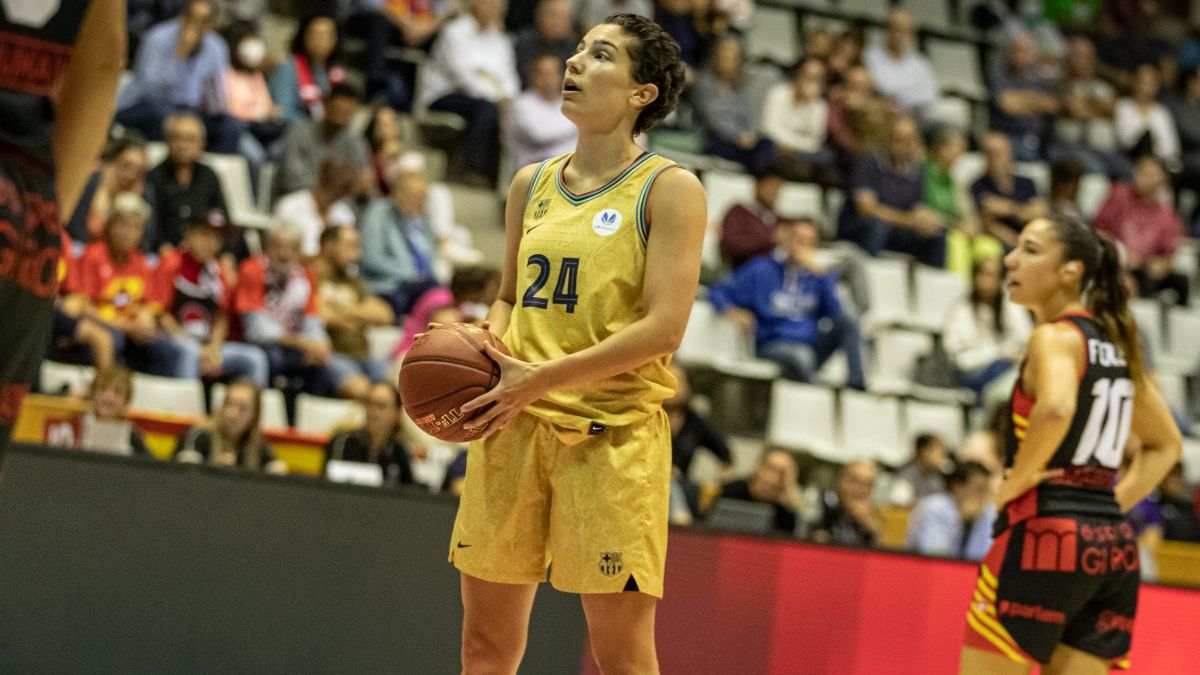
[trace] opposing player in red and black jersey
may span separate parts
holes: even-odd
[[[1082,223],[1058,216],[1031,221],[1022,231],[1016,248],[1005,257],[1011,300],[1032,310],[1038,320],[1012,398],[1012,423],[1008,447],[1009,468],[997,498],[1001,507],[994,544],[982,563],[967,617],[968,628],[961,660],[961,673],[996,675],[1028,673],[1038,661],[1044,674],[1096,675],[1123,665],[1130,646],[1139,584],[1139,557],[1133,530],[1121,515],[1151,492],[1178,460],[1182,440],[1166,405],[1143,366],[1136,327],[1128,311],[1117,250],[1109,239],[1097,237]],[[1143,445],[1128,471],[1116,477],[1129,433],[1134,433]]]
[[[126,51],[125,0],[0,0],[0,455],[5,449],[22,399],[35,376],[48,344],[53,303],[58,288],[62,222],[71,214],[105,140],[114,109],[117,86]]]

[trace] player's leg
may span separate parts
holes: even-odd
[[[516,673],[526,646],[529,618],[537,584],[511,584],[490,582],[461,573],[461,590],[464,614],[461,655],[464,675],[486,675]]]
[[[638,592],[583,594],[581,599],[587,621],[592,653],[603,675],[651,675],[659,672],[655,645],[655,612],[657,598]]]
[[[1016,662],[1004,655],[978,648],[964,646],[961,651],[959,675],[1025,675],[1032,671],[1032,664]]]
[[[1110,671],[1111,661],[1066,645],[1060,644],[1055,649],[1049,662],[1041,667],[1041,675],[1104,675]]]

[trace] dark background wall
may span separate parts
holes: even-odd
[[[0,673],[457,673],[461,613],[457,573],[444,559],[456,503],[429,495],[330,485],[305,478],[274,478],[182,466],[19,447],[5,456],[0,494]],[[585,629],[577,598],[543,587],[534,608],[529,647],[521,673],[578,673]]]

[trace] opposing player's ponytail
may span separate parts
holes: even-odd
[[[1100,249],[1100,258],[1093,278],[1087,289],[1087,305],[1090,312],[1100,320],[1123,353],[1132,379],[1137,383],[1141,379],[1143,368],[1139,330],[1128,309],[1129,293],[1124,282],[1119,253],[1113,241],[1107,236],[1095,235]]]
[[[1085,295],[1087,308],[1103,325],[1123,354],[1133,380],[1139,381],[1143,372],[1143,361],[1138,329],[1128,309],[1129,296],[1124,281],[1119,253],[1111,238],[1093,232],[1089,226],[1078,219],[1059,213],[1050,217],[1055,234],[1064,247],[1063,262],[1078,261],[1084,266],[1079,290]]]

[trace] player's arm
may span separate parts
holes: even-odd
[[[1150,374],[1143,374],[1135,392],[1131,426],[1131,430],[1141,443],[1141,451],[1136,455],[1130,467],[1122,476],[1115,488],[1115,496],[1122,512],[1126,512],[1147,496],[1157,487],[1179,460],[1181,453],[1182,437],[1170,411]]]
[[[506,330],[516,301],[517,261],[519,248],[524,226],[524,215],[529,187],[538,164],[531,164],[520,169],[514,177],[509,190],[505,209],[506,251],[499,289],[497,297],[490,307],[487,317],[489,328],[496,336],[502,337]]]
[[[695,176],[683,170],[669,170],[660,175],[650,197],[649,216],[652,225],[646,253],[647,263],[643,280],[643,296],[646,307],[646,315],[598,343],[581,351],[542,363],[526,363],[508,356],[489,346],[489,353],[502,367],[501,381],[493,390],[462,406],[463,413],[495,403],[469,426],[489,432],[501,427],[521,410],[551,390],[579,383],[600,380],[622,373],[674,352],[681,342],[692,306],[698,281],[707,210],[704,191]]]
[[[1029,356],[1034,377],[1036,400],[1030,413],[1025,439],[1020,443],[1012,468],[1006,475],[996,501],[1002,506],[1059,471],[1046,471],[1045,467],[1067,434],[1075,412],[1082,361],[1082,338],[1074,328],[1060,324],[1045,324],[1035,329],[1030,339]]]
[[[57,197],[60,213],[64,220],[70,217],[105,141],[114,111],[119,78],[124,68],[126,48],[126,0],[92,0],[79,30],[77,42],[63,79],[61,95],[57,103],[53,151],[57,172]]]

